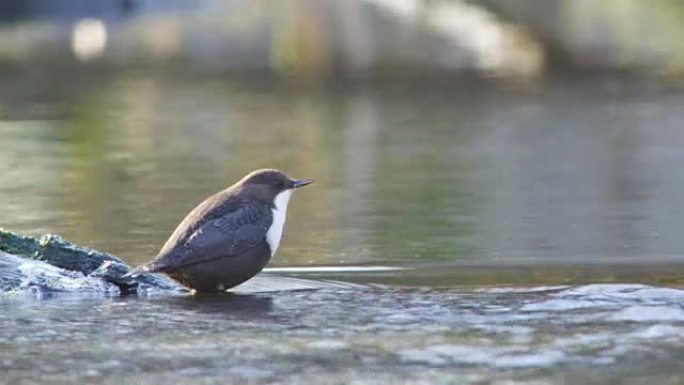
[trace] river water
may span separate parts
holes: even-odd
[[[339,383],[524,384],[564,383],[681,384],[681,362],[684,357],[684,290],[613,284],[563,287],[456,289],[374,287],[364,289],[303,291],[204,297],[168,296],[142,298],[109,298],[65,295],[40,299],[16,298],[0,300],[0,362],[4,384],[59,383],[147,384],[246,383]]]
[[[78,244],[115,254],[134,265],[152,258],[182,217],[200,201],[258,167],[277,167],[296,177],[313,179],[317,182],[292,198],[283,246],[271,266],[372,265],[435,267],[438,274],[449,274],[442,266],[468,265],[471,283],[505,283],[582,281],[582,274],[597,274],[589,279],[613,280],[616,275],[653,283],[678,277],[670,266],[684,264],[682,230],[684,174],[678,171],[684,159],[684,134],[680,125],[684,95],[679,91],[623,79],[591,79],[559,81],[529,89],[498,87],[489,82],[434,84],[391,83],[372,87],[333,84],[325,87],[293,87],[275,82],[239,82],[222,78],[137,75],[87,78],[71,89],[58,80],[6,102],[18,104],[0,122],[0,171],[3,177],[0,193],[4,206],[3,227],[35,235],[53,231]]]
[[[129,74],[77,86],[66,94],[38,88],[0,121],[0,199],[3,203],[3,227],[31,234],[55,232],[72,241],[120,256],[134,265],[151,258],[180,219],[200,200],[256,167],[279,167],[294,176],[315,179],[317,183],[293,196],[281,249],[271,264],[271,274],[359,283],[348,288],[239,294],[196,298],[182,295],[115,298],[95,294],[7,295],[0,299],[0,365],[3,383],[312,383],[606,383],[640,384],[681,383],[684,352],[684,292],[679,290],[684,263],[682,234],[684,138],[681,123],[684,95],[670,88],[638,85],[614,77],[559,81],[522,88],[506,88],[484,81],[465,86],[430,84],[415,91],[412,84],[392,83],[372,87],[334,84],[326,88],[230,80]]]

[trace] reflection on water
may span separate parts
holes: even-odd
[[[293,200],[283,246],[272,265],[341,264],[415,264],[454,263],[495,265],[537,262],[541,264],[614,263],[683,263],[681,229],[684,206],[680,197],[684,179],[676,167],[684,161],[684,137],[678,123],[684,95],[674,92],[641,90],[619,81],[571,84],[560,81],[536,92],[497,90],[489,83],[423,87],[420,91],[401,83],[375,88],[332,86],[324,90],[313,87],[296,89],[269,83],[248,85],[221,78],[174,78],[146,75],[128,75],[73,88],[65,105],[46,102],[49,108],[30,109],[0,123],[0,165],[4,179],[0,192],[5,210],[2,226],[30,233],[56,232],[73,241],[122,256],[133,265],[152,257],[179,220],[199,201],[257,167],[276,166],[295,176],[316,179],[315,187],[298,193]]]

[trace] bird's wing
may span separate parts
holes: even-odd
[[[221,215],[208,219],[199,225],[182,241],[170,248],[165,247],[153,262],[147,265],[147,271],[156,272],[166,271],[219,258],[236,256],[264,242],[266,234],[272,222],[272,213],[269,207],[263,204],[254,202],[240,202],[242,204],[233,206],[235,210],[226,212]]]

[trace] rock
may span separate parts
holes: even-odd
[[[94,283],[106,283],[115,285],[122,294],[130,294],[140,290],[185,291],[183,287],[170,279],[157,274],[144,274],[135,278],[123,278],[124,274],[132,269],[118,257],[73,244],[56,235],[43,235],[39,240],[0,229],[0,291],[19,290],[30,287],[45,291],[93,291]]]
[[[122,292],[114,285],[100,278],[86,276],[80,272],[67,270],[51,265],[43,261],[25,258],[0,251],[0,292],[23,292],[40,293],[63,292],[94,293],[110,295],[118,295]]]
[[[4,251],[5,253],[17,256],[22,256],[28,258],[33,258],[38,255],[40,247],[39,241],[31,237],[19,235],[15,233],[7,231],[1,228],[0,229],[0,251]]]
[[[4,252],[0,250],[0,291],[7,291],[21,287],[23,275],[18,268],[19,264],[18,257]]]
[[[78,246],[65,240],[59,236],[50,234],[43,235],[39,240],[0,229],[0,250],[10,254],[27,258],[41,260],[58,267],[68,270],[80,272],[87,275],[94,271],[106,261],[113,261],[126,265],[120,258],[109,254],[100,252],[84,247]]]

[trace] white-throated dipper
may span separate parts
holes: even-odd
[[[238,285],[253,277],[262,270],[275,253],[279,245],[285,221],[288,202],[294,189],[311,184],[312,180],[293,180],[280,171],[272,169],[255,170],[233,185],[206,199],[191,211],[177,227],[154,260],[138,267],[126,275],[133,277],[145,272],[161,272],[198,292],[219,292]]]

